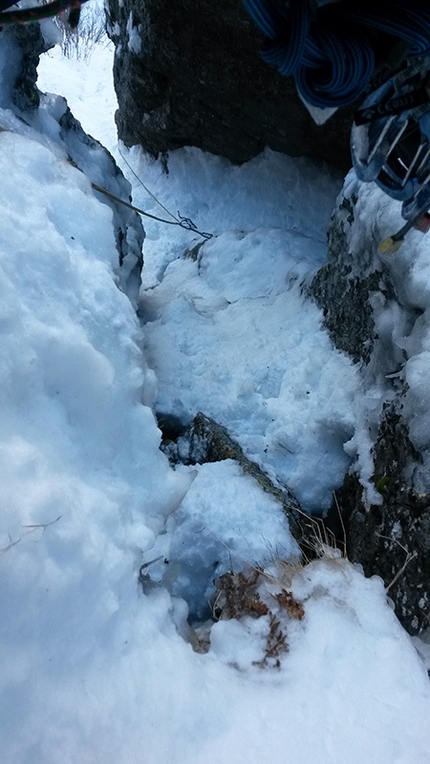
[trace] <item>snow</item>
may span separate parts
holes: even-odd
[[[133,13],[131,12],[127,23],[128,47],[133,53],[137,54],[141,51],[142,40],[140,34],[140,25],[135,26],[133,22]]]
[[[430,366],[430,292],[429,239],[418,231],[411,230],[395,256],[379,254],[379,269],[388,271],[399,298],[396,302],[390,295],[380,292],[375,294],[372,301],[375,325],[375,342],[377,363],[370,363],[363,380],[365,394],[367,399],[367,422],[371,429],[379,417],[382,405],[393,397],[396,389],[392,382],[398,379],[407,383],[403,403],[403,415],[408,426],[410,439],[423,456],[422,464],[417,466],[413,475],[413,486],[417,492],[428,492],[430,484],[430,389],[428,385],[428,377]],[[402,227],[404,223],[400,213],[401,203],[389,200],[374,184],[359,184],[352,170],[346,180],[344,191],[345,196],[357,195],[355,214],[359,224],[352,228],[349,243],[352,268],[356,267],[354,257],[364,269],[368,264],[362,261],[363,239],[370,243],[367,250],[377,252],[379,243]],[[368,460],[369,447],[365,431],[356,432],[347,448],[356,448],[362,468],[362,478],[370,474]]]
[[[232,461],[172,469],[161,451],[153,408],[188,419],[200,408],[232,429],[247,454],[266,463],[278,482],[287,481],[308,506],[322,508],[349,463],[360,410],[369,404],[354,366],[330,345],[316,308],[304,297],[305,286],[325,257],[324,230],[340,181],[323,168],[268,152],[240,169],[190,148],[169,156],[169,172],[134,149],[125,155],[150,189],[175,216],[178,209],[215,237],[201,246],[195,261],[183,254],[203,239],[180,228],[147,221],[146,261],[139,322],[127,296],[118,289],[112,212],[94,196],[89,180],[68,162],[66,152],[48,133],[43,136],[4,109],[0,111],[1,200],[0,253],[0,324],[2,336],[0,383],[2,516],[0,521],[1,613],[0,737],[3,762],[10,764],[111,764],[199,764],[216,759],[219,764],[344,764],[427,764],[430,760],[430,688],[423,660],[391,611],[383,585],[328,549],[324,558],[302,567],[280,506]],[[199,619],[207,618],[214,577],[247,564],[265,567],[260,598],[280,620],[288,645],[277,666],[264,664],[271,616],[218,621],[213,625],[209,652],[192,651]],[[95,51],[89,65],[46,56],[39,86],[66,95],[85,129],[112,147],[113,91],[108,91],[106,50]],[[305,611],[303,620],[286,614],[274,595],[289,590]],[[134,201],[152,213],[166,215],[142,186],[134,185]],[[415,393],[426,396],[420,363],[408,370]]]
[[[179,596],[187,600],[191,621],[204,620],[211,615],[208,603],[214,595],[213,579],[231,569],[240,570],[244,564],[250,562],[264,567],[275,558],[293,559],[300,556],[299,549],[289,533],[285,515],[279,503],[269,494],[264,494],[252,477],[243,474],[241,468],[232,459],[195,466],[194,479],[179,509],[169,517],[166,527],[167,533],[159,536],[151,552],[153,556],[160,555],[162,560],[170,560],[168,568],[162,561],[150,568],[151,579],[161,583],[175,596]],[[262,515],[266,519],[262,526]]]
[[[155,371],[159,385],[156,406],[161,412],[171,411],[186,421],[200,410],[232,429],[248,456],[269,468],[282,483],[287,483],[306,508],[319,510],[331,502],[331,490],[339,485],[349,464],[342,446],[354,433],[354,395],[359,384],[355,370],[345,356],[332,350],[328,336],[320,331],[320,317],[315,305],[302,299],[303,280],[310,267],[305,260],[295,261],[309,246],[307,238],[301,250],[301,238],[288,232],[257,229],[248,234],[222,233],[201,248],[198,261],[178,259],[169,264],[159,285],[143,295],[141,302],[142,316],[147,317],[146,342],[149,364]],[[311,273],[316,266],[311,259]]]
[[[117,141],[114,117],[116,106],[116,98],[113,85],[112,63],[113,51],[113,44],[109,42],[97,47],[88,60],[69,59],[64,57],[58,45],[41,56],[38,68],[38,87],[44,91],[66,96],[73,115],[82,123],[85,130],[104,145],[111,153]]]

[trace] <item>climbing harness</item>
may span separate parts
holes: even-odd
[[[293,75],[300,95],[307,105],[323,108],[338,107],[356,102],[359,97],[365,99],[356,113],[351,133],[351,155],[357,175],[362,181],[375,181],[382,190],[392,198],[402,202],[402,215],[407,222],[397,233],[383,241],[379,249],[386,254],[397,251],[409,230],[413,227],[424,232],[430,229],[430,0],[287,0],[243,0],[245,7],[266,38],[261,54],[265,62],[276,65],[281,75]]]

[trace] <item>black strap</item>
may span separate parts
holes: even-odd
[[[356,125],[362,125],[380,118],[384,118],[410,110],[429,102],[430,99],[428,87],[423,87],[405,94],[400,94],[373,106],[369,106],[356,112],[354,118]]]

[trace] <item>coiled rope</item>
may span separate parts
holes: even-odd
[[[243,0],[246,10],[266,37],[261,53],[263,59],[268,63],[276,66],[283,76],[293,75],[300,94],[309,104],[320,107],[338,107],[354,102],[369,85],[380,57],[380,48],[400,40],[406,45],[408,57],[422,55],[430,52],[430,0],[344,0],[315,7],[314,0]]]

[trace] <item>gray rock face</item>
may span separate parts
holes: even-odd
[[[404,371],[407,356],[397,337],[410,337],[423,312],[406,300],[399,272],[378,255],[378,235],[371,208],[366,210],[358,197],[359,183],[347,182],[334,214],[329,234],[329,262],[316,275],[311,286],[311,292],[324,313],[325,324],[336,346],[350,354],[354,361],[360,364],[364,389],[377,389],[382,397],[362,427],[373,444],[370,455],[374,466],[369,480],[375,489],[370,499],[364,488],[359,463],[345,478],[344,484],[337,494],[337,502],[342,515],[347,551],[350,560],[361,564],[366,575],[378,575],[384,580],[400,621],[410,633],[417,634],[429,627],[430,607],[430,492],[425,480],[416,480],[422,466],[424,453],[412,443],[409,428],[412,403]]]
[[[12,105],[20,111],[30,111],[39,107],[40,95],[36,85],[39,56],[51,47],[46,43],[40,30],[40,26],[37,22],[30,24],[13,24],[0,32],[5,42],[5,48],[8,52],[8,62],[9,74],[5,82],[1,81],[2,89],[1,105],[8,106]]]
[[[114,77],[119,106],[116,119],[120,138],[128,145],[139,144],[154,155],[187,145],[195,146],[241,163],[260,153],[265,146],[290,155],[309,155],[321,158],[343,170],[350,168],[349,137],[351,118],[349,110],[340,110],[323,126],[316,125],[296,93],[293,79],[283,77],[262,61],[259,54],[262,38],[238,0],[221,0],[216,4],[208,0],[196,3],[189,0],[109,0],[108,32],[116,47]]]
[[[380,575],[388,588],[388,593],[394,603],[397,616],[407,630],[412,634],[418,634],[429,626],[430,600],[429,571],[430,565],[430,495],[417,493],[405,477],[416,462],[420,462],[420,455],[414,448],[409,438],[407,425],[402,417],[402,401],[398,397],[393,403],[387,406],[382,415],[376,443],[373,450],[374,464],[374,481],[382,497],[382,504],[366,506],[363,488],[355,475],[347,476],[337,498],[344,513],[348,554],[351,560],[360,562],[366,575]]]

